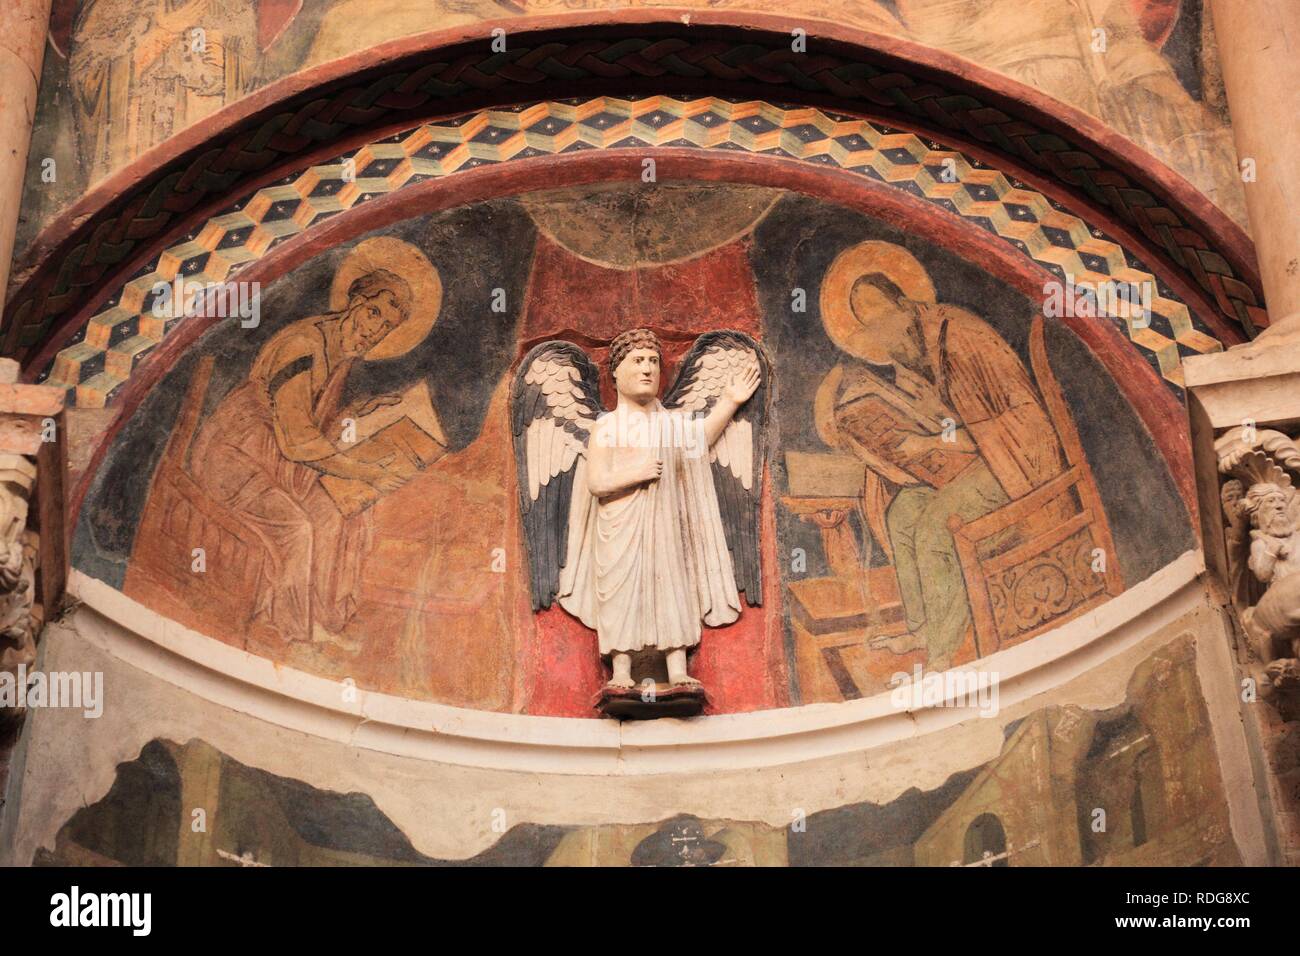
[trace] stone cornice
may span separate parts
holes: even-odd
[[[895,708],[888,693],[856,701],[679,720],[628,723],[475,711],[357,689],[346,701],[343,684],[277,665],[198,633],[161,616],[105,584],[73,570],[68,591],[82,602],[66,621],[86,640],[138,669],[183,688],[211,702],[287,728],[361,748],[441,763],[502,770],[590,775],[640,775],[777,766],[856,752],[937,731],[977,717],[971,710],[948,706]],[[998,676],[1000,707],[1006,708],[1076,678],[1207,602],[1201,553],[1189,551],[1146,580],[1093,611],[1025,643],[982,659],[978,670]]]

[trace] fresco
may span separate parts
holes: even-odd
[[[728,328],[762,345],[774,371],[765,446],[751,480],[758,573],[734,622],[711,628],[690,659],[716,713],[849,699],[883,691],[895,672],[955,665],[1027,640],[1092,608],[1195,546],[1186,509],[1155,443],[1102,365],[1064,325],[1035,320],[1035,305],[974,265],[891,225],[821,200],[764,187],[684,182],[561,188],[478,203],[399,222],[320,254],[264,289],[260,325],[220,322],[191,347],[129,417],[95,476],[75,531],[74,565],[167,616],[214,638],[299,669],[399,695],[491,710],[592,717],[591,699],[607,678],[592,630],[557,606],[534,612],[529,540],[525,535],[507,399],[522,356],[541,341],[571,340],[603,368],[614,336],[637,325],[656,330],[668,383],[700,334]],[[612,407],[612,381],[600,376],[601,402]]]
[[[470,860],[442,861],[422,855],[366,794],[328,792],[239,763],[199,739],[183,745],[164,739],[147,743],[137,759],[120,765],[114,784],[103,800],[78,812],[61,831],[52,849],[38,851],[33,865],[382,866],[423,866],[444,864],[529,866],[543,864],[565,833],[562,828],[528,825],[514,827],[490,849]],[[201,818],[191,812],[201,808]]]
[[[590,0],[140,0],[55,0],[17,242],[18,259],[48,221],[92,186],[182,130],[204,122],[224,106],[280,78],[401,37],[504,18],[601,11],[607,4]],[[987,0],[972,19],[968,0],[796,0],[783,6],[783,15],[838,22],[915,41],[962,56],[1092,114],[1177,170],[1244,227],[1245,215],[1210,20],[1197,0]],[[770,14],[771,9],[752,0],[666,0],[630,6],[698,7]],[[43,164],[53,158],[58,175],[51,182]]]
[[[324,865],[775,866],[852,865],[856,866],[1239,865],[1205,703],[1197,681],[1193,639],[1184,635],[1149,655],[1131,674],[1123,703],[1104,711],[1051,703],[1005,725],[1002,751],[990,761],[952,775],[935,790],[908,789],[887,803],[855,802],[808,814],[799,826],[781,827],[755,820],[713,820],[682,812],[636,824],[514,824],[482,852],[456,860],[424,856],[407,835],[362,792],[330,792],[238,762],[203,741],[152,740],[130,761],[120,764],[108,794],[74,813],[33,861],[44,865],[211,865],[244,866]],[[454,826],[456,815],[438,813],[435,805],[425,814],[435,827]],[[502,804],[509,819],[509,797],[502,792]]]
[[[507,254],[528,249],[532,239],[525,214],[513,205],[491,203],[399,229],[314,261],[265,294],[259,329],[217,330],[204,354],[190,353],[123,437],[123,456],[103,474],[104,494],[124,497],[117,522],[95,533],[92,552],[132,558],[101,572],[137,598],[176,619],[249,650],[314,671],[408,694],[494,709],[510,708],[514,650],[501,641],[475,636],[510,634],[527,623],[511,594],[517,561],[506,575],[492,573],[493,551],[503,547],[504,516],[514,491],[497,457],[510,440],[502,380],[513,357],[516,317],[489,308],[494,287],[518,308],[527,263]],[[153,468],[147,501],[130,462],[137,454]],[[324,292],[311,307],[300,296],[307,288]],[[195,548],[204,549],[203,571],[195,572]],[[435,250],[428,257],[411,240]]]
[[[921,200],[931,209],[959,215],[969,231],[984,230],[1003,248],[1064,280],[1101,284],[1118,279],[1151,292],[1149,323],[1130,314],[1116,327],[1182,400],[1184,359],[1220,350],[1232,335],[1214,320],[1213,306],[1184,301],[1169,284],[1178,274],[1153,275],[1145,254],[1113,234],[1113,226],[1088,223],[1019,180],[932,141],[870,121],[758,101],[706,97],[653,95],[627,99],[599,96],[445,118],[366,145],[290,175],[224,205],[187,236],[171,239],[131,276],[100,290],[95,315],[58,350],[38,377],[46,384],[63,385],[78,409],[105,407],[131,391],[131,380],[144,372],[151,352],[176,336],[184,324],[153,313],[150,291],[156,282],[222,283],[274,253],[276,245],[308,239],[328,218],[375,203],[392,203],[394,194],[443,177],[454,189],[461,173],[487,166],[516,167],[534,189],[557,184],[544,159],[599,149],[612,158],[639,141],[650,147],[691,145],[699,151],[674,170],[674,180],[747,156],[770,156],[773,142],[794,162],[782,170],[782,177],[836,168],[850,172],[868,192],[881,187]],[[729,208],[733,191],[693,190],[689,209],[675,210],[667,225],[643,217],[639,237],[627,233],[635,204],[625,197],[612,207],[593,202],[575,216],[563,202],[552,215],[535,203],[529,211],[539,226],[581,258],[626,268],[644,248],[657,243],[660,261],[691,258],[700,223],[709,224],[708,236],[740,234],[752,212],[743,207]],[[1220,287],[1233,314],[1252,314],[1253,293],[1238,297],[1230,266],[1216,257],[1220,273],[1186,277]],[[1198,232],[1179,233],[1189,249],[1199,247]],[[586,230],[583,217],[600,217]],[[1126,379],[1141,380],[1139,368]]]
[[[755,231],[754,260],[768,322],[766,342],[781,369],[780,447],[773,465],[779,479],[780,569],[788,596],[788,642],[802,702],[849,699],[881,691],[896,672],[955,665],[1021,642],[1145,578],[1192,540],[1166,520],[1187,512],[1165,477],[1137,486],[1165,468],[1150,456],[1150,439],[1090,353],[1063,327],[1034,318],[1034,307],[970,264],[806,197],[790,197]],[[790,289],[808,290],[808,317],[790,310]],[[1131,535],[1138,526],[1163,544],[1153,552]],[[1129,471],[1128,455],[1145,457],[1152,472]],[[1157,520],[1143,499],[1171,510]],[[1092,560],[1098,548],[1111,558],[1101,570]]]

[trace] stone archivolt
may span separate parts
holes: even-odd
[[[423,182],[485,166],[585,150],[672,146],[782,157],[848,171],[883,186],[908,192],[998,236],[1043,270],[1078,283],[1120,282],[1157,288],[1149,325],[1131,318],[1113,320],[1177,395],[1181,394],[1183,355],[1217,352],[1222,346],[1214,331],[1129,247],[1022,181],[934,141],[876,123],[813,109],[786,108],[759,101],[733,102],[713,97],[653,96],[635,99],[596,97],[576,102],[545,102],[507,110],[489,110],[423,126],[314,165],[214,215],[108,295],[105,304],[89,320],[82,339],[58,352],[45,382],[67,389],[76,406],[95,408],[111,404],[143,358],[184,322],[152,314],[153,289],[182,277],[189,283],[225,283],[284,241],[305,235],[326,219]]]
[[[922,48],[893,41],[887,53],[836,40],[815,57],[790,52],[788,32],[768,33],[692,23],[689,36],[667,36],[677,24],[657,24],[652,37],[644,24],[604,28],[607,35],[570,31],[515,35],[505,56],[486,51],[481,41],[420,53],[415,67],[399,61],[356,73],[351,84],[327,93],[292,94],[236,132],[219,131],[209,142],[150,171],[129,193],[100,208],[79,210],[61,249],[30,270],[7,310],[5,348],[26,356],[38,353],[147,244],[181,227],[188,213],[208,201],[240,191],[251,176],[345,137],[455,108],[459,100],[516,102],[559,81],[580,92],[659,85],[664,89],[733,87],[742,97],[764,87],[780,98],[831,100],[978,144],[980,149],[1033,171],[1140,236],[1227,322],[1253,332],[1267,321],[1243,233],[1218,213],[1207,213],[1217,226],[1208,226],[1192,206],[1205,203],[1198,193],[1186,204],[1172,195],[1186,185],[1146,156],[1112,156],[1097,122],[1015,83],[991,105],[989,88],[1009,83],[980,72],[978,81],[955,75],[956,61],[945,57],[921,72],[905,58],[927,62],[935,57]],[[273,101],[270,89],[258,102]]]

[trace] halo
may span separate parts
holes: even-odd
[[[878,272],[886,276],[913,301],[934,303],[936,298],[934,287],[924,266],[908,251],[894,243],[872,240],[859,243],[840,252],[827,270],[821,285],[820,304],[822,322],[829,337],[841,350],[856,357],[879,362],[887,358],[876,345],[874,333],[869,323],[858,320],[850,306],[850,294],[854,284],[862,275]]]
[[[348,289],[357,278],[377,269],[384,269],[400,276],[409,284],[412,294],[411,314],[405,321],[395,327],[366,353],[365,360],[389,359],[405,354],[426,337],[439,315],[443,291],[440,277],[436,269],[419,249],[404,241],[388,237],[375,237],[363,241],[350,251],[336,270],[331,286],[330,309],[341,312],[348,304]]]

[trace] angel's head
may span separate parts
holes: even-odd
[[[1269,482],[1259,482],[1251,486],[1242,499],[1241,507],[1244,513],[1249,514],[1255,527],[1266,534],[1282,537],[1290,534],[1296,529],[1289,513],[1289,505],[1295,490]]]
[[[609,369],[619,396],[624,397],[641,404],[651,401],[658,396],[660,382],[662,351],[660,343],[654,332],[648,329],[633,329],[620,334],[611,343],[609,354]]]
[[[349,356],[360,356],[366,353],[410,316],[413,295],[409,284],[401,276],[384,269],[377,269],[357,277],[348,288],[348,303],[343,313],[342,331],[343,349]]]

